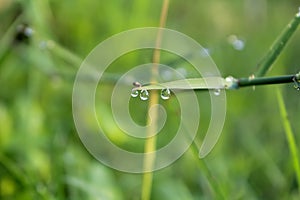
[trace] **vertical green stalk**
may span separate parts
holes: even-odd
[[[199,154],[197,144],[194,142],[193,142],[190,148],[195,159],[196,159],[197,165],[206,177],[210,185],[215,199],[226,199],[223,191],[222,188],[215,178],[214,179],[213,175],[206,164],[204,159],[199,159]]]
[[[283,31],[267,53],[263,58],[259,65],[259,69],[255,74],[256,77],[260,77],[265,75],[269,70],[276,59],[282,51],[285,46],[289,40],[296,30],[300,22],[300,9],[299,11],[292,20]],[[300,194],[300,164],[298,156],[298,152],[297,147],[292,129],[289,121],[287,112],[281,92],[277,89],[277,97],[280,113],[283,123],[284,128],[286,135],[287,140],[292,157],[292,161],[294,168],[298,185],[299,196]]]
[[[147,131],[147,135],[152,137],[147,137],[144,150],[145,154],[144,161],[144,169],[145,173],[143,175],[142,191],[141,198],[143,200],[149,200],[151,197],[152,184],[153,178],[153,174],[152,169],[155,163],[155,154],[148,155],[146,153],[155,152],[156,146],[156,142],[157,138],[155,134],[157,130],[157,124],[158,110],[156,109],[152,112],[151,119],[148,114],[147,122],[148,126],[151,123]],[[156,82],[155,78],[157,77],[158,71],[158,64],[160,61],[160,50],[159,48],[161,44],[162,33],[160,30],[157,35],[156,42],[156,47],[154,50],[153,59],[152,78],[151,82]],[[159,27],[162,28],[165,26],[169,4],[169,0],[164,0],[163,2],[162,9],[160,17],[160,23]],[[159,99],[159,95],[157,91],[152,91],[149,102],[148,111],[153,105],[158,104]]]
[[[298,184],[298,191],[300,196],[300,165],[298,151],[294,135],[290,123],[282,95],[279,89],[277,91],[277,98],[279,106],[280,113],[283,123],[284,128],[286,135],[287,140],[289,147],[291,153],[293,166],[295,171],[296,177]]]
[[[36,99],[40,89],[36,87],[41,84],[41,78],[39,72],[37,72],[36,67],[44,70],[44,72],[48,71],[56,71],[55,67],[55,63],[49,54],[44,54],[40,51],[43,49],[43,45],[45,49],[50,49],[58,46],[54,42],[50,41],[45,42],[45,44],[42,43],[40,39],[43,38],[51,38],[55,35],[53,35],[49,25],[53,19],[52,12],[50,7],[49,0],[39,1],[30,0],[26,1],[22,1],[22,5],[24,8],[26,17],[28,18],[30,24],[34,29],[35,33],[32,39],[32,44],[28,48],[32,62],[28,69],[29,79],[28,77],[29,83],[28,84],[29,90],[27,99],[30,103],[32,99]],[[42,193],[44,199],[48,199],[53,196],[54,192],[57,199],[65,199],[65,194],[64,169],[62,164],[61,156],[57,156],[57,152],[61,152],[61,146],[58,146],[58,144],[49,142],[51,143],[47,143],[49,158],[52,164],[49,170],[51,177],[48,184],[51,184],[52,188],[52,191],[46,191]],[[56,135],[49,135],[48,137],[52,142]],[[60,54],[58,47],[52,50]],[[39,177],[35,177],[36,181],[34,182],[40,182]]]
[[[255,74],[256,77],[260,77],[265,75],[269,70],[276,59],[279,56],[283,49],[286,45],[288,41],[296,30],[300,22],[300,11],[299,11],[292,20],[283,31],[279,36],[270,49],[258,65],[258,70]]]

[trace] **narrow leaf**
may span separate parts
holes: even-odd
[[[298,151],[296,142],[289,119],[288,120],[288,115],[281,92],[278,89],[277,91],[277,98],[280,112],[283,123],[284,128],[286,135],[287,140],[291,154],[292,158],[292,161],[296,176],[296,179],[298,183],[298,190],[300,195],[300,165]]]
[[[158,90],[167,88],[176,90],[176,89],[180,90],[185,89],[185,90],[192,89],[190,90],[199,89],[225,89],[226,84],[225,79],[224,79],[220,77],[207,77],[205,78],[197,78],[178,80],[169,82],[159,83],[155,83],[135,88],[137,90]]]

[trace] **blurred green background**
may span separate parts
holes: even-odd
[[[116,33],[136,27],[158,26],[162,2],[158,0],[64,0],[0,0],[0,187],[0,199],[140,199],[142,178],[142,174],[129,174],[116,171],[104,166],[90,155],[81,142],[76,132],[72,116],[72,90],[74,78],[83,58],[100,42]],[[299,191],[291,156],[279,112],[276,96],[276,88],[281,87],[297,144],[300,145],[300,113],[299,92],[294,89],[292,84],[285,85],[248,88],[227,92],[227,113],[226,122],[220,139],[213,151],[204,160],[199,160],[196,151],[191,149],[172,165],[154,173],[152,199],[214,199],[220,197],[227,199],[299,199]],[[207,48],[223,76],[246,77],[257,71],[256,65],[282,30],[298,11],[299,1],[261,0],[217,0],[213,1],[195,0],[184,1],[178,0],[171,0],[166,27],[185,33]],[[293,74],[299,71],[300,31],[297,31],[274,65],[269,75]],[[114,123],[109,119],[109,97],[102,97],[99,105],[107,132],[120,145],[136,151],[143,150],[143,146],[120,136],[120,132]],[[149,57],[128,56],[124,65],[138,65],[152,59],[151,54],[146,52]],[[142,114],[135,115],[135,120],[140,123],[144,123],[145,102],[133,100],[132,104],[142,109]],[[177,120],[176,115],[172,115],[166,129],[171,130],[176,129]],[[208,123],[209,113],[203,112],[204,124]],[[172,113],[173,102],[163,105]],[[243,44],[236,47],[232,41],[237,39]],[[105,88],[109,92],[113,85],[108,82]]]

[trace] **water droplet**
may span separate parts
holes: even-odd
[[[176,69],[176,71],[180,74],[177,75],[179,79],[180,78],[188,76],[187,75],[187,70],[185,68],[181,67]]]
[[[135,98],[136,97],[139,95],[139,91],[137,90],[132,89],[131,93],[131,97]]]
[[[214,95],[219,96],[221,92],[221,89],[215,89],[214,91]]]
[[[34,32],[32,28],[28,27],[24,29],[24,34],[29,37],[31,37],[32,36]]]
[[[228,38],[228,42],[231,44],[234,49],[239,51],[243,50],[245,46],[245,42],[241,39],[240,39],[235,35],[230,35]]]
[[[244,49],[245,45],[244,41],[243,41],[239,39],[235,41],[232,43],[232,44],[234,48],[235,49],[240,51]]]
[[[294,87],[299,91],[300,89],[300,82],[298,79],[297,81],[296,75],[293,79],[294,83]]]
[[[238,82],[234,77],[230,76],[229,76],[225,78],[225,88],[228,89],[236,89],[240,86],[238,86]]]
[[[296,13],[296,17],[298,17],[299,19],[300,15],[300,8],[299,6],[299,10],[297,14]]]
[[[149,92],[146,90],[141,90],[140,97],[140,99],[144,101],[147,100],[148,100],[149,96]]]
[[[162,77],[163,80],[166,81],[170,81],[172,79],[173,73],[172,72],[168,70],[165,70],[160,73]]]
[[[225,81],[230,83],[234,81],[234,78],[231,76],[229,76],[225,78]]]
[[[162,89],[161,92],[161,98],[164,100],[166,100],[170,98],[171,93],[169,89],[167,87],[166,89]]]
[[[294,86],[294,88],[298,90],[299,92],[300,88],[300,83],[295,83]]]

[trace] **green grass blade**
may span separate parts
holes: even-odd
[[[224,79],[220,77],[207,77],[205,78],[195,78],[179,80],[162,83],[157,83],[141,86],[143,87],[137,87],[136,90],[154,90],[167,89],[165,88],[172,89],[176,89],[180,90],[185,89],[224,89],[226,85],[226,83]]]
[[[7,31],[5,32],[0,41],[0,65],[1,65],[5,58],[9,53],[12,47],[14,40],[16,29],[17,25],[21,23],[22,18],[24,17],[23,15],[19,15],[13,22],[9,27]]]
[[[279,89],[277,91],[277,98],[279,106],[280,113],[283,123],[284,128],[286,135],[287,140],[292,157],[292,161],[294,168],[298,184],[298,188],[299,194],[300,196],[300,165],[298,151],[295,139],[290,122],[288,118],[287,110],[286,109],[282,95]]]
[[[258,65],[259,69],[255,74],[256,77],[266,76],[265,75],[270,69],[272,65],[276,59],[280,54],[293,34],[296,30],[300,22],[300,9],[299,11],[292,20],[286,27],[271,47],[270,49]]]
[[[199,159],[199,154],[197,145],[194,141],[190,148],[195,159],[198,167],[206,177],[209,182],[210,185],[215,199],[225,199],[225,195],[223,190],[221,186],[215,177],[214,177],[206,163],[204,159]]]

